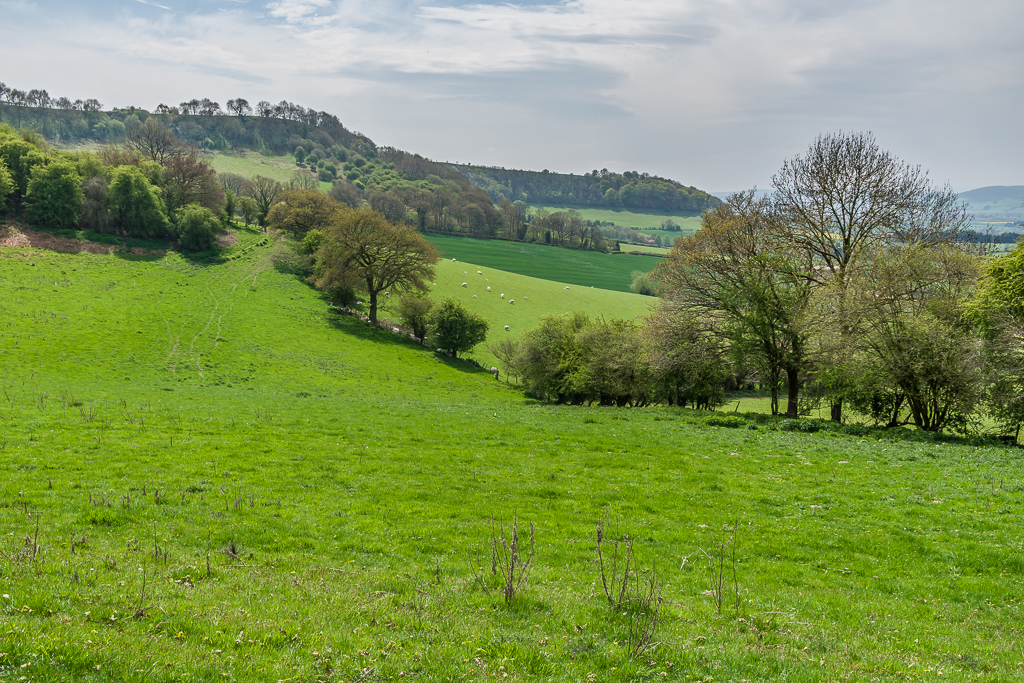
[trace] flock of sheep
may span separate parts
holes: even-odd
[[[462,282],[460,287],[468,288],[468,282]],[[510,298],[507,302],[511,305],[515,305],[515,300]],[[504,325],[504,331],[510,331],[510,325]],[[489,284],[486,288],[487,292],[491,292],[492,290]],[[504,300],[505,298],[505,294],[500,292],[500,298]],[[477,270],[477,275],[483,275],[482,270]],[[472,298],[478,298],[478,295],[473,294]],[[524,296],[523,299],[528,301],[528,297]],[[455,257],[451,261],[456,262]],[[569,290],[568,285],[564,289]],[[465,274],[468,274],[468,271],[464,271]],[[486,277],[485,282],[489,281]]]

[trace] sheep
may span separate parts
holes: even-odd
[[[524,296],[523,298],[524,300],[528,300],[528,297]]]
[[[477,298],[477,295],[473,295],[472,298]]]
[[[564,288],[565,290],[569,290],[570,289],[569,286],[565,286]]]
[[[467,283],[465,282],[463,282],[461,286],[465,288],[466,286],[467,288]]]
[[[490,286],[488,286],[487,289],[488,292],[492,291],[491,290]]]
[[[514,299],[510,299],[509,302],[510,304],[514,304]]]
[[[401,331],[399,327],[392,327],[393,334],[394,333],[400,333],[400,331]]]
[[[490,369],[490,373],[497,379],[498,375],[498,371],[499,372],[497,367],[491,366]]]
[[[505,325],[504,328],[505,331],[509,331],[510,329],[509,325]]]
[[[456,260],[456,258],[452,258],[452,262],[455,262]]]
[[[500,298],[503,299],[504,299],[504,293],[501,293]]]
[[[479,271],[478,269],[477,274],[481,274],[482,276],[482,271]]]

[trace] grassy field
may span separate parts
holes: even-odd
[[[545,210],[549,212],[563,211],[569,209],[577,210],[584,220],[596,220],[612,222],[622,227],[633,228],[647,232],[653,230],[666,234],[673,234],[677,236],[681,233],[667,233],[658,229],[666,219],[670,218],[680,226],[683,234],[689,234],[700,228],[700,212],[636,212],[624,209],[536,205],[530,205],[531,211]]]
[[[648,306],[656,300],[636,294],[566,284],[492,269],[462,261],[452,262],[449,258],[439,262],[436,271],[436,284],[431,289],[431,297],[439,301],[445,298],[454,298],[462,302],[468,309],[480,314],[491,322],[488,343],[510,336],[518,337],[527,331],[538,326],[542,317],[582,311],[596,317],[629,319],[648,314]],[[468,355],[487,367],[497,364],[497,360],[483,344]],[[506,324],[511,329],[507,332],[503,329]],[[468,287],[460,286],[464,281]]]
[[[670,248],[640,245],[622,244],[620,246],[620,251],[631,254],[631,253],[666,257],[671,252]]]
[[[261,175],[285,184],[294,177],[296,171],[300,170],[295,164],[294,158],[290,156],[267,156],[254,152],[249,151],[234,153],[213,153],[207,156],[210,163],[218,173],[227,172],[237,173],[247,178],[251,178],[257,175]],[[331,189],[331,183],[321,182],[319,187],[325,191]]]
[[[59,681],[615,681],[1003,681],[1024,679],[1020,629],[1022,615],[1024,466],[1016,449],[891,431],[818,430],[819,422],[772,421],[743,413],[712,416],[685,410],[565,407],[538,403],[476,369],[349,318],[332,316],[318,295],[291,273],[279,245],[245,233],[228,258],[67,254],[23,248],[0,252],[0,680]],[[606,539],[629,533],[643,579],[656,575],[663,597],[653,648],[631,655],[630,610],[608,607],[595,557],[595,524],[606,517]],[[508,523],[535,524],[535,562],[519,593],[506,605],[491,574],[491,516]],[[722,583],[712,577],[707,555],[723,563]],[[723,525],[737,543],[722,550]]]
[[[526,243],[424,234],[426,238],[435,244],[448,260],[452,258],[487,267],[544,279],[549,279],[573,285],[628,292],[632,281],[632,271],[652,271],[660,260],[645,255],[611,254]]]

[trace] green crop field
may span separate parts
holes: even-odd
[[[1004,681],[1024,679],[1021,645],[1024,501],[1024,464],[1017,449],[896,430],[871,430],[729,412],[717,416],[672,408],[627,409],[556,406],[532,400],[481,371],[346,316],[333,316],[320,296],[293,273],[281,244],[247,232],[222,256],[67,254],[28,248],[0,248],[0,680],[9,681],[510,681]],[[662,598],[647,648],[636,634],[653,612],[608,605],[595,552],[595,526],[603,517],[606,561],[614,539],[629,535],[641,584],[654,579]],[[533,557],[532,569],[507,604],[491,570],[492,528],[508,530],[515,516],[523,533],[519,554]]]
[[[530,205],[531,212],[535,212],[543,209],[549,212],[563,211],[570,209],[578,211],[584,220],[597,220],[611,222],[621,227],[638,229],[646,231],[657,230],[666,219],[670,218],[680,226],[683,234],[689,234],[700,228],[701,216],[699,212],[638,212],[621,209],[566,206]],[[673,234],[677,237],[680,233],[668,233],[658,230],[664,234]]]
[[[508,336],[519,337],[525,332],[538,326],[542,317],[582,311],[596,317],[630,319],[647,314],[655,299],[637,294],[573,285],[515,274],[469,263],[445,259],[438,263],[436,271],[436,285],[431,287],[431,296],[436,300],[454,298],[460,301],[469,309],[485,317],[491,324],[487,344]],[[483,344],[468,355],[487,367],[497,365],[497,360]],[[508,333],[503,329],[506,324],[510,327]]]
[[[454,258],[479,265],[538,278],[554,280],[573,285],[628,292],[632,281],[632,271],[652,271],[661,260],[650,256],[608,253],[578,250],[528,243],[425,234],[426,238],[435,244],[447,260]]]
[[[627,253],[632,253],[665,257],[670,253],[671,249],[662,247],[626,244],[624,243],[620,245],[620,251]]]

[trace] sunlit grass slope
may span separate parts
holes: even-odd
[[[543,209],[549,212],[564,211],[570,209],[576,210],[584,220],[596,220],[612,222],[621,227],[648,231],[658,229],[666,219],[671,219],[680,226],[683,234],[691,233],[700,228],[700,212],[690,212],[654,211],[646,212],[609,208],[556,206],[548,205],[530,205],[531,212],[535,212]]]
[[[453,263],[450,258],[438,262],[436,269],[436,285],[431,288],[431,297],[438,301],[447,298],[454,298],[462,302],[468,309],[485,317],[491,325],[488,337],[488,343],[510,336],[518,337],[528,330],[538,326],[542,317],[582,311],[594,317],[630,319],[647,314],[655,299],[635,294],[566,284],[553,280],[541,279],[493,269],[458,260]],[[468,355],[490,368],[497,361],[483,344]],[[558,278],[557,272],[551,274],[551,278]],[[507,332],[503,329],[506,324],[511,329]]]
[[[1010,681],[1024,677],[1020,647],[1024,466],[1017,450],[876,432],[854,435],[708,427],[702,414],[674,409],[590,409],[541,404],[465,365],[349,318],[330,316],[323,301],[275,256],[275,245],[254,240],[229,259],[125,258],[0,248],[0,680],[25,681],[546,681]],[[607,517],[606,538],[629,533],[645,579],[654,563],[664,597],[653,649],[630,658],[629,617],[607,606],[595,561],[594,526]],[[508,522],[517,511],[520,523],[535,523],[536,562],[519,595],[506,607],[490,576],[491,515]],[[727,552],[721,614],[714,606],[707,560],[724,523],[737,531],[735,575]]]
[[[488,267],[538,278],[548,279],[580,286],[628,292],[631,284],[633,271],[652,271],[661,260],[653,256],[602,253],[527,243],[425,234],[426,238],[435,244],[447,260],[455,258]]]

